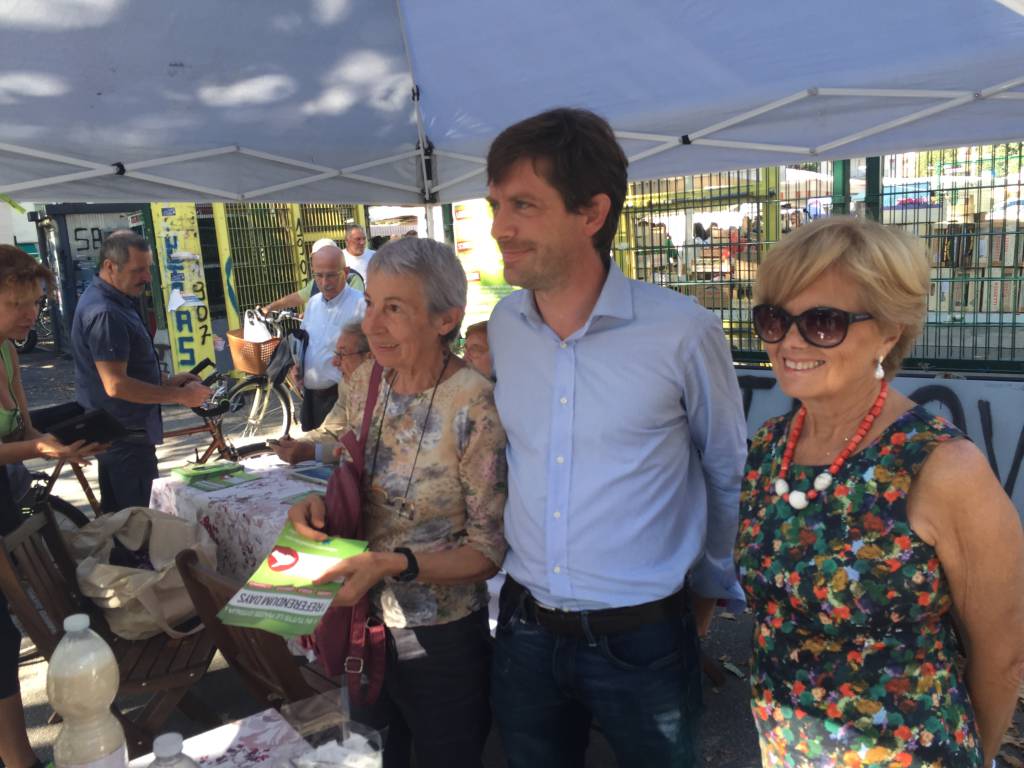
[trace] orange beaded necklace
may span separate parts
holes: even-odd
[[[816,476],[813,482],[813,488],[805,492],[796,490],[791,491],[786,479],[807,413],[806,406],[802,406],[794,417],[783,454],[779,475],[774,482],[775,493],[789,503],[791,507],[798,510],[806,508],[809,502],[815,499],[830,486],[839,470],[868,433],[874,420],[880,415],[886,399],[888,390],[888,382],[883,381],[879,394],[855,433],[835,460],[827,469]]]

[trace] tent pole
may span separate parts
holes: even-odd
[[[876,221],[881,221],[882,180],[881,165],[881,158],[876,156],[866,158],[865,214],[868,219]]]
[[[422,179],[422,188],[421,193],[425,204],[431,202],[433,195],[431,189],[434,174],[432,164],[437,160],[428,157],[430,145],[425,134],[420,106],[420,91],[413,71],[411,55],[401,0],[395,0],[396,11],[409,73],[413,84],[412,93],[416,122]],[[428,225],[431,229],[433,225]]]

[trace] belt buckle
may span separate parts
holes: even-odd
[[[364,659],[357,657],[349,656],[345,658],[344,667],[344,671],[349,674],[362,674],[364,670]]]

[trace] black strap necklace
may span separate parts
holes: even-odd
[[[387,503],[396,505],[400,516],[412,519],[415,510],[414,505],[409,499],[409,493],[429,419],[438,386],[441,382],[450,360],[450,356],[446,353],[444,359],[444,364],[432,390],[426,414],[422,425],[412,466],[403,496],[397,498],[387,497]],[[394,382],[398,375],[397,372],[389,379],[378,427],[378,432],[372,460],[369,481],[371,486],[376,471],[378,454],[382,437],[383,425]]]

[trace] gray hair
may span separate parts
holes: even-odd
[[[420,281],[426,297],[428,310],[433,316],[454,308],[464,310],[467,303],[467,278],[462,265],[449,246],[427,238],[408,237],[389,241],[375,254],[368,267],[368,273],[381,272],[393,275],[411,274]],[[456,326],[442,340],[446,345],[458,337],[460,327]]]
[[[99,268],[105,260],[109,260],[119,268],[124,266],[130,258],[130,249],[146,252],[150,252],[150,243],[142,236],[130,230],[116,230],[108,235],[102,243],[97,264]]]
[[[365,353],[370,352],[369,347],[368,340],[362,328],[361,320],[355,320],[347,323],[342,327],[341,334],[348,334],[354,337],[357,342],[358,352]]]

